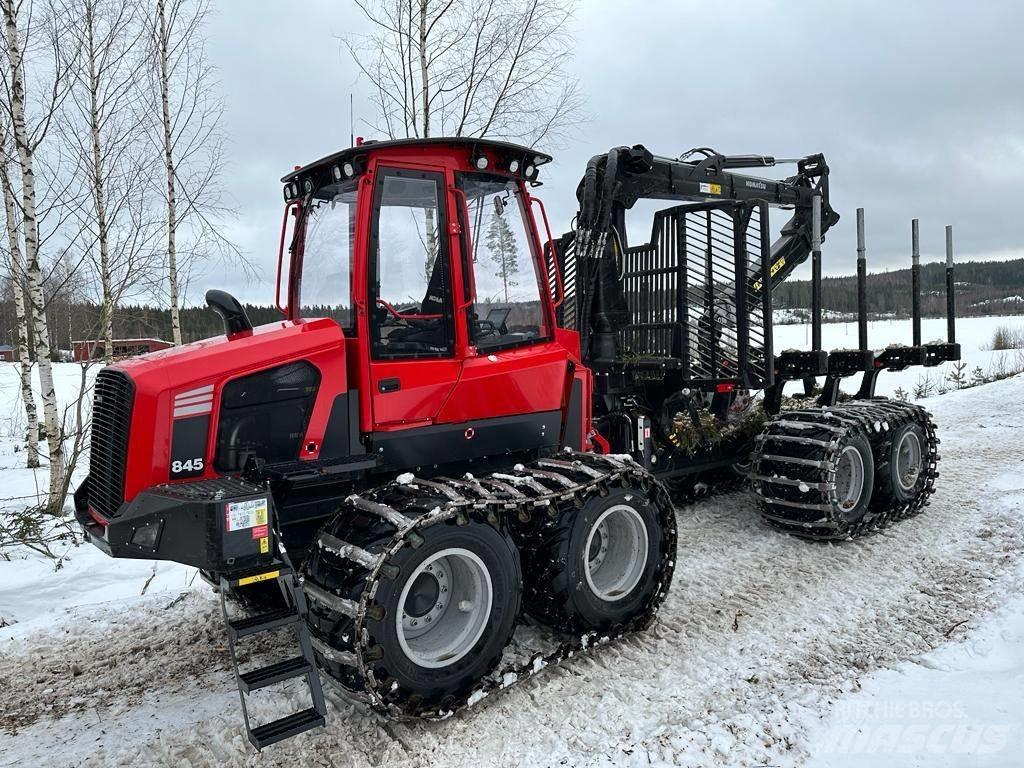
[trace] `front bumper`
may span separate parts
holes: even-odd
[[[86,539],[111,557],[138,559],[167,560],[213,572],[227,572],[238,569],[268,565],[274,561],[273,500],[268,490],[232,477],[213,478],[151,487],[120,506],[112,517],[104,518],[89,507],[89,477],[74,493],[75,514]]]

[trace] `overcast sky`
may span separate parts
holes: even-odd
[[[787,157],[823,152],[831,168],[832,205],[844,219],[827,236],[824,254],[826,274],[852,273],[855,269],[854,210],[866,207],[869,270],[899,267],[909,264],[911,217],[921,218],[922,253],[927,261],[942,258],[944,224],[954,225],[958,259],[1024,257],[1024,218],[1020,191],[1024,174],[1024,2],[990,0],[909,2],[734,2],[581,0],[577,15],[574,69],[586,96],[588,119],[563,146],[541,146],[557,158],[544,169],[540,193],[563,232],[575,210],[574,190],[589,156],[618,145],[642,143],[658,154],[675,155],[695,146],[709,146],[727,154],[759,153]],[[282,207],[280,177],[292,168],[349,145],[349,91],[355,94],[356,134],[371,134],[358,121],[373,119],[366,91],[338,38],[365,31],[365,23],[350,0],[291,0],[284,15],[279,1],[222,2],[208,30],[210,52],[219,70],[225,96],[229,167],[225,182],[239,217],[227,225],[230,234],[263,272],[263,282],[240,286],[237,275],[210,272],[189,296],[196,303],[207,287],[226,287],[251,302],[270,302]]]

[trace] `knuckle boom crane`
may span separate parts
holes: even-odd
[[[579,185],[576,230],[555,240],[534,189],[548,156],[528,147],[469,137],[359,143],[286,175],[276,303],[284,319],[254,329],[240,303],[223,291],[209,291],[206,302],[224,319],[225,336],[118,362],[96,376],[89,475],[75,493],[76,516],[87,539],[113,557],[173,560],[196,568],[220,593],[246,729],[257,749],[325,723],[321,671],[389,714],[439,719],[590,647],[649,626],[669,588],[677,555],[674,506],[697,488],[749,482],[767,524],[809,538],[848,539],[916,513],[926,505],[935,481],[938,439],[925,409],[874,396],[877,373],[960,358],[953,336],[952,260],[947,265],[950,340],[921,345],[915,299],[914,345],[868,349],[861,259],[860,348],[826,352],[820,344],[820,243],[838,217],[829,204],[827,164],[820,154],[792,161],[694,150],[677,159],[655,156],[642,146],[616,148],[591,160]],[[812,262],[814,340],[810,351],[773,350],[772,291],[810,257]],[[312,706],[261,725],[250,724],[247,695],[294,677],[306,680]],[[281,629],[294,632],[296,656],[242,671],[236,646],[250,636]],[[669,201],[654,217],[649,242],[629,244],[625,217],[639,200]],[[550,630],[554,640],[522,661],[526,637],[505,653],[526,614]],[[734,172],[795,162],[797,174],[779,181]],[[771,244],[768,209],[793,210],[779,237]],[[838,382],[861,374],[858,396],[843,398]],[[782,397],[789,381],[804,382],[802,395]]]

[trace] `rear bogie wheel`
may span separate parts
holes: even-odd
[[[857,536],[867,531],[873,523],[873,500],[876,482],[876,459],[867,422],[841,408],[814,410],[809,408],[781,414],[769,422],[758,439],[750,478],[753,489],[759,497],[762,516],[771,525],[794,535],[818,539],[844,539]]]
[[[880,457],[879,476],[880,489],[895,502],[901,504],[909,503],[920,495],[927,479],[926,467],[932,450],[924,430],[920,424],[912,422],[898,427],[892,436],[887,456]]]
[[[663,558],[663,536],[656,507],[645,492],[632,488],[611,490],[606,496],[593,496],[578,509],[571,506],[564,509],[539,532],[539,546],[524,547],[526,582],[526,610],[542,621],[567,632],[600,631],[614,629],[647,612],[659,588],[667,564]]]
[[[839,515],[848,523],[855,523],[864,518],[871,500],[874,483],[874,462],[871,446],[866,437],[858,432],[843,438],[840,444],[835,467],[835,495],[834,504]]]

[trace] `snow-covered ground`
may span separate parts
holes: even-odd
[[[162,564],[109,559],[89,546],[64,546],[60,569],[40,556],[16,552],[0,569],[0,655],[0,765],[539,765],[905,766],[1015,765],[1024,751],[1024,451],[1022,447],[1024,375],[926,400],[940,426],[943,459],[937,494],[926,513],[880,534],[840,545],[814,545],[766,529],[746,493],[733,493],[679,509],[679,563],[671,592],[653,629],[553,669],[442,724],[392,722],[379,718],[359,699],[329,688],[328,727],[255,754],[244,737],[217,600],[190,568]],[[0,365],[0,498],[34,494],[35,481],[14,449],[19,417],[14,366]],[[970,366],[991,364],[993,353],[982,350],[997,325],[1024,323],[1024,318],[962,320],[958,330]],[[909,323],[872,325],[873,345],[909,340]],[[302,707],[299,685],[284,688],[284,702],[258,698],[257,713]],[[825,325],[825,346],[848,347],[856,342],[856,327]],[[805,346],[798,325],[777,332],[777,348]],[[75,386],[77,368],[57,365],[59,390],[67,398]],[[282,651],[270,640],[253,644],[252,656],[269,659]],[[924,339],[939,338],[944,324],[925,320]],[[882,374],[879,389],[893,390],[887,379],[908,374]],[[25,500],[0,501],[9,509]]]
[[[1024,331],[1024,316],[984,316],[958,319],[956,329],[957,337],[962,349],[962,360],[966,365],[964,372],[968,379],[977,367],[986,375],[1002,370],[1024,368],[1024,350],[994,351],[990,349],[996,329],[1003,327]],[[916,385],[929,380],[936,389],[942,384],[950,388],[947,378],[954,368],[954,363],[946,363],[935,368],[924,369],[918,366],[901,372],[886,372],[878,377],[877,394],[892,396],[898,388],[912,394]],[[868,341],[876,351],[892,343],[912,344],[911,322],[907,320],[879,320],[868,323]],[[822,346],[826,349],[856,348],[858,344],[857,322],[843,322],[822,324]],[[774,329],[774,348],[776,352],[787,349],[810,349],[811,329],[806,325],[777,325]],[[946,340],[946,321],[941,318],[923,318],[922,323],[922,340],[926,343]],[[843,381],[842,390],[853,393],[859,388],[859,377],[852,377]]]

